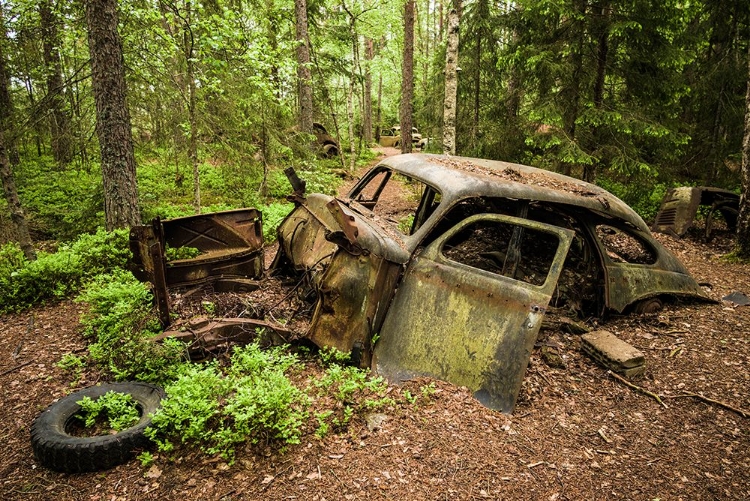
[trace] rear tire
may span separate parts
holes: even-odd
[[[161,388],[146,383],[126,382],[124,383],[113,383],[89,387],[71,394],[53,404],[37,417],[31,427],[31,439],[34,455],[41,464],[53,470],[70,473],[87,472],[108,469],[132,459],[134,451],[147,448],[151,443],[144,433],[145,428],[152,422],[149,415],[159,408],[161,399],[166,395]],[[140,420],[133,426],[115,434],[87,437],[77,437],[68,433],[73,416],[82,409],[78,403],[85,395],[95,400],[109,391],[130,394],[136,404],[140,414]]]

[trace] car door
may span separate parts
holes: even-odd
[[[378,373],[395,382],[422,375],[433,377],[468,387],[479,401],[488,407],[506,412],[512,411],[546,309],[554,290],[574,233],[569,230],[525,219],[495,214],[480,214],[465,219],[416,254],[409,263],[384,321],[375,349],[373,366]]]

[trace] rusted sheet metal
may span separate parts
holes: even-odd
[[[335,254],[322,279],[318,291],[318,299],[309,331],[306,336],[319,346],[332,346],[345,353],[352,353],[356,364],[365,367],[370,366],[371,354],[371,338],[382,321],[402,267],[375,256],[357,256],[341,250]]]
[[[402,381],[420,375],[427,375],[465,386],[486,406],[506,412],[512,411],[547,306],[554,290],[573,236],[571,231],[536,222],[500,215],[472,216],[429,246],[410,263],[383,324],[375,350],[374,365],[378,373],[393,381]],[[451,261],[441,253],[442,245],[465,226],[479,220],[500,221],[556,235],[559,239],[547,277],[541,286],[478,270]]]
[[[713,217],[716,212],[720,212],[725,220],[730,231],[733,231],[736,226],[739,204],[739,195],[730,191],[711,187],[679,187],[671,189],[665,196],[651,230],[681,237],[693,226],[696,215],[700,206],[710,206],[705,232],[707,237],[710,236]]]
[[[169,297],[165,272],[166,262],[163,249],[161,230],[161,225],[155,220],[153,226],[137,226],[130,229],[130,248],[133,255],[134,273],[139,280],[150,282],[153,286],[153,292],[159,315],[159,321],[164,327],[170,324],[169,307]]]
[[[191,354],[203,354],[226,346],[231,343],[247,344],[257,339],[263,335],[273,334],[276,338],[276,342],[286,342],[292,337],[292,331],[278,324],[255,319],[238,318],[226,319],[210,319],[203,317],[199,317],[176,329],[166,331],[154,338],[155,342],[168,338],[172,338],[180,340],[189,344]]]
[[[130,234],[130,247],[133,254],[134,272],[139,279],[152,282],[162,325],[169,326],[169,299],[168,288],[172,287],[198,285],[207,282],[224,281],[220,286],[223,290],[246,290],[253,285],[243,280],[263,277],[264,270],[262,226],[261,213],[255,209],[234,210],[186,217],[162,221],[157,218],[149,225],[132,227]],[[165,253],[167,246],[174,248],[185,247],[197,248],[200,253],[198,257],[167,262]]]
[[[166,245],[175,248],[186,246],[196,248],[202,253],[195,258],[167,262],[166,275],[168,286],[184,286],[224,277],[259,278],[263,275],[262,224],[261,213],[255,209],[241,209],[167,220],[162,222]]]

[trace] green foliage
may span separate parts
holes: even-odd
[[[81,358],[72,353],[66,353],[56,365],[61,369],[69,372],[73,375],[73,380],[70,386],[74,386],[78,384],[85,368],[85,363]]]
[[[20,261],[17,252],[8,247],[3,247],[3,253],[0,257],[0,266],[3,273],[0,277],[0,297],[2,301],[0,312],[8,312],[28,307],[47,299],[60,299],[80,290],[85,281],[95,276],[125,267],[129,255],[127,230],[116,230],[110,233],[100,229],[95,233],[81,235],[74,243],[61,245],[55,253],[39,253],[36,261]],[[12,271],[12,266],[21,266]]]
[[[176,381],[166,386],[167,397],[153,417],[152,424],[147,433],[165,451],[172,450],[175,441],[198,444],[207,453],[220,455],[232,461],[235,445],[247,441],[252,443],[275,441],[287,444],[298,443],[307,414],[308,398],[305,393],[294,386],[285,373],[299,362],[295,356],[287,353],[280,347],[264,351],[255,343],[242,348],[235,348],[230,365],[223,373],[215,363],[186,367]]]
[[[276,240],[276,231],[279,225],[282,221],[294,208],[293,204],[289,203],[272,203],[267,205],[259,207],[263,216],[263,234],[265,242],[271,242]]]
[[[657,213],[663,199],[667,192],[672,186],[662,183],[632,182],[624,183],[615,181],[608,177],[601,177],[597,180],[597,184],[622,200],[632,208],[646,221],[653,221]]]
[[[165,254],[167,261],[171,261],[187,259],[192,259],[200,255],[201,251],[197,248],[186,246],[174,248],[167,245],[165,250]]]
[[[336,364],[346,364],[350,362],[350,354],[341,351],[336,348],[331,346],[332,347],[324,347],[320,348],[319,353],[321,360],[325,366]]]
[[[147,451],[143,451],[136,457],[140,462],[142,467],[147,468],[151,466],[154,462],[155,458],[151,452]]]
[[[162,383],[174,377],[184,356],[185,346],[179,341],[168,339],[160,343],[153,342],[148,339],[162,330],[153,310],[151,294],[146,286],[134,278],[130,272],[119,270],[110,274],[101,275],[92,280],[76,301],[88,303],[88,311],[81,320],[85,336],[95,338],[89,349],[92,360],[112,373],[115,378],[120,380],[131,379],[157,383]]]
[[[95,400],[85,395],[78,403],[82,409],[74,416],[79,420],[83,421],[86,428],[92,428],[101,418],[106,417],[109,429],[116,431],[121,431],[134,425],[141,418],[135,402],[130,394],[121,393],[113,391],[109,391]]]

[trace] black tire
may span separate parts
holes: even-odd
[[[132,458],[134,451],[146,448],[150,445],[150,441],[144,434],[144,430],[151,422],[149,415],[159,408],[161,399],[166,395],[161,388],[149,384],[136,382],[104,384],[83,389],[67,396],[53,404],[37,417],[31,427],[31,442],[35,457],[43,465],[54,470],[70,473],[87,472],[107,469],[123,463]],[[81,409],[77,402],[86,396],[95,400],[109,391],[131,394],[141,415],[139,422],[135,425],[115,434],[89,437],[77,437],[69,434],[68,430],[74,415]]]

